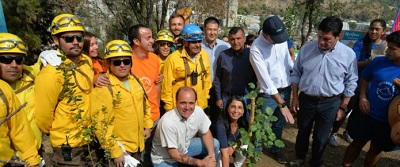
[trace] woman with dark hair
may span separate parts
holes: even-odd
[[[363,39],[358,41],[354,44],[353,49],[356,54],[358,69],[358,76],[361,76],[364,69],[372,60],[371,52],[379,45],[385,41],[380,38],[385,32],[386,26],[386,22],[381,19],[374,19],[370,24],[369,30]],[[336,121],[334,122],[331,134],[329,141],[329,146],[335,147],[339,145],[337,141],[337,133],[339,129],[343,123],[345,119],[341,119],[340,121]],[[358,110],[359,86],[356,90],[355,95],[351,99],[348,106],[346,115],[352,110]],[[348,135],[347,131],[343,131],[343,137],[349,144],[354,140]]]
[[[85,32],[84,34],[84,38],[83,53],[87,55],[92,59],[94,71],[95,71],[95,76],[99,75],[98,74],[107,72],[108,68],[106,61],[103,58],[99,56],[98,49],[99,48],[98,45],[96,37],[93,33],[89,32]]]
[[[380,19],[374,19],[370,24],[369,30],[363,39],[358,41],[354,44],[353,49],[355,51],[358,62],[358,67],[362,69],[368,65],[371,60],[371,51],[373,50],[380,44],[384,41],[380,38],[385,32],[386,27],[386,23],[384,20]]]
[[[84,34],[84,38],[83,53],[87,55],[92,59],[94,74],[94,79],[93,83],[97,86],[105,86],[109,84],[109,83],[108,79],[106,75],[98,75],[101,74],[106,73],[108,69],[108,66],[105,59],[99,56],[98,50],[98,46],[96,37],[93,33],[89,32],[85,32]]]
[[[229,160],[231,155],[235,154],[234,159],[234,167],[240,167],[243,163],[246,158],[240,153],[234,151],[237,146],[229,146],[228,142],[237,142],[235,141],[241,138],[239,133],[239,129],[242,128],[248,129],[248,122],[245,115],[246,111],[244,99],[240,96],[232,96],[228,101],[223,113],[221,114],[216,122],[214,122],[211,128],[214,136],[220,143],[220,148],[221,156],[220,156],[222,163],[221,167],[229,167]]]

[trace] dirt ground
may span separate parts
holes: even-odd
[[[338,167],[342,164],[344,154],[346,149],[349,144],[342,138],[342,134],[344,130],[345,123],[339,131],[338,136],[338,140],[339,146],[334,148],[329,146],[327,146],[323,156],[324,167]],[[286,146],[282,150],[284,155],[290,160],[296,160],[294,146],[296,138],[297,132],[297,125],[287,125],[284,130],[283,135],[283,140]],[[394,151],[392,152],[384,152],[380,161],[377,166],[380,167],[387,167],[396,166],[400,164],[400,151]],[[268,152],[269,151],[265,151],[261,161],[257,162],[256,167],[285,167],[285,165],[282,165],[276,162]],[[369,144],[366,145],[357,160],[353,166],[356,167],[362,167]],[[307,159],[311,158],[311,142],[312,136],[310,136],[310,146],[308,155]]]
[[[344,129],[342,128],[339,131],[338,138],[339,146],[334,148],[328,146],[325,151],[324,156],[323,154],[324,167],[339,167],[343,159],[344,154],[348,144],[346,141],[341,138]],[[297,125],[287,125],[284,130],[283,135],[283,140],[286,146],[282,149],[283,153],[289,160],[295,160],[295,153],[294,146],[297,133]],[[383,153],[382,157],[377,166],[380,167],[387,167],[396,166],[400,164],[400,151],[395,151],[393,152]],[[283,165],[276,162],[269,153],[269,151],[265,151],[261,161],[257,162],[256,167],[284,167],[289,165]],[[353,166],[355,167],[359,167],[363,166],[363,162],[365,158],[365,155],[368,149],[368,144],[364,148],[359,157]],[[46,167],[51,167],[53,166],[48,159],[49,156],[51,156],[52,150],[46,150],[45,161],[46,159]],[[45,139],[43,144],[50,146],[48,139]],[[309,152],[307,159],[310,158],[310,152]],[[310,142],[312,137],[310,136]],[[345,127],[345,123],[344,125],[342,127]],[[311,142],[309,146],[311,147]]]

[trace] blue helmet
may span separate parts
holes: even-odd
[[[204,35],[203,31],[197,26],[193,24],[188,24],[184,26],[182,32],[182,39],[186,41],[199,41],[203,39]]]

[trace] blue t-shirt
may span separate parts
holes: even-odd
[[[364,41],[360,40],[356,42],[353,47],[354,53],[355,51],[357,61],[365,61],[367,60],[365,51],[363,51],[363,42]],[[371,44],[371,51],[375,49],[379,44]],[[361,76],[362,73],[365,67],[363,68],[359,68],[358,70],[359,76],[360,76]],[[360,77],[359,77],[359,81],[360,79],[362,77]],[[384,40],[381,41],[381,42],[382,43]]]
[[[292,40],[290,39],[287,40],[288,48],[289,49],[294,48],[294,44]]]
[[[227,130],[223,122],[222,118],[219,118],[217,122],[216,121],[216,126],[212,126],[215,128],[213,129],[212,130],[213,136],[218,140],[220,144],[220,148],[228,148],[229,146],[228,142],[229,143],[231,141],[235,142],[236,140],[240,138],[239,129],[240,127],[236,130],[234,134],[228,133],[229,134],[230,134],[229,136],[227,135]]]
[[[386,57],[378,57],[374,58],[372,62],[365,68],[363,74],[362,72],[362,77],[367,79],[370,83],[367,93],[367,97],[370,103],[370,111],[369,116],[377,120],[384,122],[388,122],[388,112],[389,106],[392,100],[398,93],[392,81],[396,78],[400,78],[400,66],[393,63],[389,58],[385,56]]]

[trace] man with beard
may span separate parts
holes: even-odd
[[[172,52],[179,48],[182,48],[182,39],[180,38],[182,31],[183,28],[185,24],[184,21],[185,20],[183,16],[180,14],[174,13],[169,19],[169,28],[172,33],[173,33],[174,37],[174,47],[172,48]]]
[[[38,126],[43,132],[49,134],[52,147],[53,147],[53,155],[52,160],[54,165],[63,166],[85,166],[89,165],[86,157],[89,155],[87,148],[88,141],[80,135],[84,130],[83,121],[86,117],[89,107],[89,97],[92,87],[93,73],[91,57],[82,54],[84,29],[81,21],[78,17],[71,14],[60,14],[53,19],[50,29],[54,43],[56,44],[63,60],[61,64],[57,66],[47,66],[42,69],[35,81],[35,119]]]

